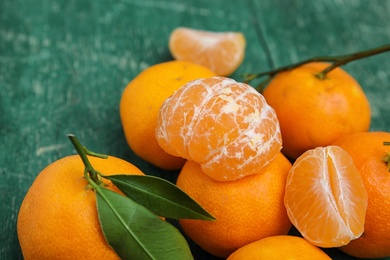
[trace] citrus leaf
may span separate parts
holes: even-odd
[[[211,214],[210,214],[188,195],[175,185],[168,181],[158,177],[146,175],[147,176],[139,175],[113,175],[109,176],[103,176],[108,179],[129,198],[146,207],[158,215],[169,218],[180,219],[216,220]]]
[[[194,259],[185,238],[181,234],[174,226],[158,217],[149,210],[130,199],[105,188],[100,187],[96,187],[97,201],[97,206],[100,224],[104,235],[109,245],[114,249],[121,259],[165,259],[169,260],[176,259]]]

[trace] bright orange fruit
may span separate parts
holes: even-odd
[[[208,67],[218,75],[221,76],[228,76],[236,70],[243,61],[245,54],[245,48],[246,42],[243,34],[236,32],[214,32],[194,29],[183,27],[179,27],[172,32],[169,41],[169,46],[171,53],[175,59],[189,61]]]
[[[127,142],[134,153],[144,160],[160,168],[167,170],[176,170],[181,168],[185,162],[184,158],[175,157],[164,152],[158,144],[155,135],[155,131],[159,109],[165,100],[183,85],[195,79],[214,76],[216,74],[205,67],[190,62],[182,61],[170,61],[154,65],[144,70],[133,79],[129,83],[124,90],[120,102],[120,116],[124,134]]]
[[[180,224],[185,232],[192,240],[209,253],[221,257],[226,257],[239,248],[250,243],[269,236],[287,234],[291,226],[283,201],[286,178],[291,164],[280,151],[273,161],[255,174],[234,181],[224,182],[214,180],[205,174],[198,163],[191,161],[186,162],[177,179],[177,185],[194,199],[216,218],[216,221],[206,221],[181,219]]]
[[[267,237],[244,246],[239,249],[229,256],[226,260],[241,260],[258,259],[275,260],[288,259],[311,260],[315,259],[318,260],[332,260],[329,256],[317,247],[313,245],[306,240],[300,237],[285,235],[280,235],[278,236],[273,236]]]
[[[295,159],[304,152],[309,149],[313,149],[317,147],[330,145],[335,140],[342,135],[355,132],[364,132],[369,130],[371,119],[371,112],[368,100],[362,89],[356,80],[341,68],[337,68],[328,73],[325,79],[321,80],[315,76],[331,64],[320,62],[313,62],[288,71],[277,74],[264,90],[263,94],[269,105],[274,108],[279,119],[283,141],[283,148],[282,152],[290,159]]]
[[[86,188],[88,183],[84,178],[84,166],[81,159],[78,155],[72,155],[58,160],[49,165],[39,174],[26,194],[19,211],[17,225],[17,232],[24,259],[28,260],[41,259],[120,259],[106,241],[99,224],[96,202],[96,195],[94,191]],[[137,167],[123,160],[111,156],[106,159],[92,157],[88,159],[96,170],[106,175],[119,174],[131,174],[144,175]],[[119,191],[110,181],[103,180],[111,190]]]
[[[363,235],[357,239],[352,241],[347,245],[339,249],[353,256],[361,258],[382,258],[390,256],[390,175],[390,146],[385,146],[383,142],[390,142],[390,132],[368,132],[366,133],[357,133],[343,136],[336,140],[333,144],[340,146],[350,154],[361,174],[368,193],[368,204]]]
[[[272,161],[281,148],[282,144],[278,120],[274,111],[266,102],[262,95],[249,85],[237,82],[232,79],[221,77],[211,77],[189,82],[165,101],[161,108],[157,124],[156,133],[158,143],[167,153],[185,158],[200,163],[203,171],[214,179],[222,181],[234,180],[257,172],[263,167]]]
[[[337,247],[348,244],[352,240],[358,238],[364,232],[364,224],[367,205],[367,193],[361,176],[350,155],[338,146],[328,146],[326,147],[320,147],[307,151],[298,158],[294,163],[288,175],[286,185],[286,191],[284,200],[288,215],[292,223],[303,236],[308,241],[320,247]]]

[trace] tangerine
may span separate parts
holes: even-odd
[[[390,256],[390,227],[389,223],[390,217],[390,169],[389,165],[390,157],[390,146],[383,145],[383,141],[390,141],[390,132],[369,132],[365,133],[358,133],[342,136],[333,143],[341,147],[350,154],[362,176],[368,195],[368,203],[364,227],[364,232],[362,236],[339,249],[353,256],[361,258],[381,258]]]
[[[273,160],[281,148],[282,143],[279,125],[275,112],[266,102],[263,96],[247,84],[237,82],[232,79],[221,77],[210,77],[189,82],[167,99],[161,107],[157,123],[156,134],[158,143],[167,153],[185,158],[200,163],[203,171],[211,177],[217,180],[224,181],[235,180],[247,175],[253,174]]]
[[[337,247],[348,244],[352,240],[358,238],[363,233],[365,217],[367,205],[367,193],[360,174],[349,154],[341,148],[337,146],[328,146],[326,147],[319,147],[305,152],[295,161],[287,176],[286,189],[284,200],[288,215],[292,223],[302,235],[306,239],[313,244],[322,247]]]
[[[120,259],[106,241],[99,223],[96,202],[96,196],[94,191],[86,188],[88,182],[83,178],[85,165],[77,154],[57,160],[45,168],[37,177],[28,191],[20,207],[17,223],[17,232],[24,259]],[[96,170],[107,175],[118,174],[131,174],[144,175],[137,167],[121,159],[110,156],[106,159],[102,159],[94,157],[87,157]],[[111,182],[103,179],[109,189],[120,192]]]
[[[181,168],[186,161],[182,158],[176,157],[168,154],[161,149],[157,142],[155,135],[155,130],[157,123],[157,119],[160,107],[166,99],[187,82],[200,78],[214,76],[215,74],[207,68],[190,62],[182,61],[171,61],[154,65],[141,72],[127,85],[123,92],[120,102],[120,116],[123,129],[127,142],[134,153],[144,160],[156,166],[165,170],[176,170]]]
[[[315,76],[329,66],[330,64],[322,62],[309,63],[288,71],[277,74],[265,89],[263,94],[267,101],[275,110],[279,120],[283,141],[283,148],[282,152],[290,159],[296,159],[300,155],[307,150],[322,146],[328,146],[340,136],[348,133],[369,131],[371,119],[371,112],[369,103],[367,98],[361,87],[356,80],[345,71],[338,67],[328,73],[323,80]]]
[[[233,181],[217,181],[211,178],[203,172],[200,165],[193,161],[187,161],[180,173],[177,180],[177,186],[183,190],[194,199],[216,218],[216,221],[205,221],[182,219],[178,221],[186,234],[197,244],[207,252],[220,257],[226,257],[239,248],[250,243],[269,236],[287,234],[291,226],[283,202],[286,177],[292,164],[279,152],[273,161],[255,174]]]
[[[208,67],[218,75],[221,76],[229,76],[239,67],[243,60],[245,55],[245,47],[246,43],[244,35],[238,32],[215,32],[195,29],[184,27],[180,27],[171,32],[169,43],[169,49],[174,58],[178,60],[186,60]]]
[[[286,259],[313,260],[311,259],[322,260],[332,260],[327,254],[317,247],[313,245],[306,240],[300,237],[295,236],[283,235],[278,236],[273,236],[267,237],[257,241],[251,243],[242,247],[237,250],[226,259],[229,260],[236,260],[259,259],[275,260]]]

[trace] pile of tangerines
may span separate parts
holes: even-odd
[[[180,170],[176,185],[189,195],[215,217],[215,221],[181,219],[180,224],[186,235],[204,250],[216,256],[231,259],[282,259],[287,256],[296,256],[300,259],[331,259],[320,248],[337,248],[355,257],[377,258],[390,256],[390,166],[390,146],[383,145],[390,140],[390,132],[370,132],[371,112],[369,103],[361,87],[350,75],[339,67],[326,71],[332,64],[323,62],[309,62],[274,74],[264,91],[258,91],[247,83],[228,78],[244,60],[245,38],[240,32],[219,33],[180,28],[171,33],[169,48],[175,60],[154,65],[141,72],[125,88],[120,103],[120,114],[125,136],[130,148],[142,159],[164,170]],[[288,235],[293,226],[302,236]],[[18,229],[23,230],[25,221],[22,214]]]
[[[321,78],[317,76],[332,64],[322,62],[312,62],[278,73],[270,82],[261,94],[249,85],[227,78],[241,63],[244,57],[245,39],[241,33],[216,33],[183,28],[179,28],[172,32],[169,43],[170,51],[176,60],[156,65],[144,71],[131,82],[124,91],[120,105],[121,117],[125,134],[130,147],[142,158],[164,169],[181,169],[176,184],[191,196],[216,217],[217,221],[179,220],[184,232],[196,243],[205,250],[216,256],[243,260],[239,256],[264,252],[262,239],[277,236],[269,246],[271,254],[302,254],[292,242],[286,252],[278,247],[286,237],[293,224],[310,246],[305,254],[312,257],[317,248],[339,247],[342,251],[357,257],[381,257],[390,256],[390,227],[386,224],[390,216],[390,176],[387,162],[383,160],[390,150],[383,142],[390,139],[390,132],[369,132],[371,117],[370,105],[361,87],[347,72],[337,67]]]

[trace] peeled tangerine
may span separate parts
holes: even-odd
[[[337,146],[328,146],[315,148],[304,153],[296,160],[287,177],[285,196],[285,204],[288,215],[292,223],[302,235],[306,239],[313,244],[322,247],[337,247],[348,244],[352,240],[357,238],[362,235],[364,228],[365,217],[367,206],[367,193],[360,174],[349,154],[341,148]]]
[[[213,179],[223,181],[234,180],[257,172],[275,158],[276,154],[281,150],[282,142],[279,124],[275,112],[266,102],[263,96],[248,84],[236,82],[232,79],[223,77],[210,77],[189,82],[167,99],[160,109],[156,132],[156,136],[159,144],[167,153],[200,163],[203,171]]]

